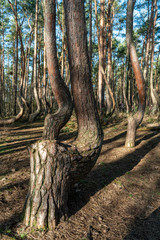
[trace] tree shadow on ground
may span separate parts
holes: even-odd
[[[0,156],[13,153],[13,152],[25,150],[27,147],[28,146],[40,139],[42,138],[38,136],[39,137],[34,137],[34,140],[33,138],[21,140],[19,140],[19,142],[12,144],[0,146]]]
[[[123,131],[123,132],[117,135],[112,138],[110,138],[106,140],[103,141],[103,145],[108,144],[114,141],[116,141],[126,136],[126,131]]]
[[[20,212],[19,214],[15,214],[7,221],[6,225],[5,224],[5,223],[0,224],[0,239],[4,239],[4,240],[9,238],[10,239],[22,240],[22,238],[14,234],[11,230],[11,233],[10,230],[14,225],[19,223],[21,220],[21,215],[22,215]],[[5,227],[3,226],[7,226]]]
[[[147,218],[142,220],[138,219],[135,220],[133,229],[131,231],[124,239],[125,240],[159,240],[160,238],[160,207],[153,212]]]
[[[114,137],[104,141],[103,144],[103,145],[111,143],[111,142],[116,141],[120,139],[125,137],[126,133],[126,132],[126,131],[119,134]],[[143,137],[142,137],[138,140],[136,140],[136,146],[138,146],[142,141],[147,140],[158,134],[158,133],[159,132],[156,131],[152,132],[148,134]],[[106,155],[108,151],[112,150],[113,148],[114,150],[114,147],[110,147],[112,148],[108,148],[108,149],[103,151],[102,149],[101,154],[102,155]],[[117,144],[116,147],[117,149],[117,147],[121,147],[124,146],[125,142],[125,141],[122,140],[122,141]]]
[[[90,173],[86,178],[80,181],[78,185],[81,191],[78,191],[74,188],[70,190],[68,203],[69,211],[69,216],[73,215],[83,207],[89,200],[91,196],[92,196],[101,189],[110,183],[115,179],[123,175],[127,172],[133,169],[149,151],[156,147],[160,140],[160,136],[156,136],[155,132],[148,135],[147,139],[155,137],[151,139],[141,147],[135,149],[135,151],[128,154],[124,157],[115,162],[113,162],[106,164],[99,165],[94,169]],[[4,227],[11,227],[19,221],[20,221],[20,216],[18,212],[12,216],[4,222],[0,224],[0,228],[4,229]],[[22,185],[28,185],[28,180],[13,184],[7,186],[0,189],[1,192],[11,187]],[[125,132],[124,132],[111,139],[104,141],[104,144],[117,140],[124,136]],[[153,239],[156,240],[158,239]]]
[[[36,136],[33,136],[33,137],[27,134],[25,135],[29,137],[26,137],[18,139],[14,140],[16,139],[10,140],[1,141],[0,144],[10,144],[8,145],[12,147],[12,144],[14,147],[16,141],[16,144],[18,144],[18,142],[22,142],[29,141],[34,139],[34,140],[38,139],[42,137],[42,136],[41,132],[40,134],[36,134]],[[1,146],[0,146],[1,149],[3,147]]]
[[[13,184],[13,183],[8,184],[1,188],[0,187],[0,192],[10,189],[20,187],[23,189],[24,187],[22,186],[27,185],[28,185],[28,183],[29,179],[19,182],[17,182]]]
[[[0,168],[2,168],[2,169],[0,173],[0,177],[3,176],[3,177],[7,176],[8,177],[9,175],[15,173],[13,172],[17,172],[23,169],[25,169],[25,170],[29,168],[30,167],[30,163],[29,158],[24,158],[23,163],[22,161],[20,162],[16,160],[18,159],[16,159],[9,164],[7,164],[7,171],[6,168],[2,167],[4,166],[4,160],[1,164],[0,162]]]
[[[109,184],[115,179],[123,175],[127,172],[133,169],[141,160],[144,156],[154,148],[156,147],[160,140],[160,136],[156,137],[156,133],[151,133],[153,134],[149,134],[148,139],[152,137],[155,137],[151,139],[147,142],[148,143],[142,145],[142,147],[135,149],[135,151],[128,154],[125,157],[121,158],[117,161],[109,163],[108,164],[104,163],[101,165],[99,165],[88,174],[88,176],[81,181],[79,182],[79,186],[80,190],[76,191],[74,187],[69,194],[69,210],[70,216],[74,214],[82,208],[89,201],[90,197],[104,187]]]
[[[25,199],[27,195],[29,178],[25,180],[21,181],[17,181],[16,183],[12,183],[8,184],[5,186],[0,188],[1,196],[0,198],[1,206],[3,206],[3,210],[6,205],[6,211],[10,210],[11,208],[13,212],[12,216],[11,216],[6,219],[6,217],[0,223],[0,236],[1,238],[1,234],[11,237],[14,237],[17,239],[22,239],[17,237],[15,237],[13,231],[9,230],[11,229],[22,220],[22,211]],[[10,199],[8,203],[8,201],[3,193],[3,192],[7,191],[5,190],[11,191],[15,189],[17,189],[17,195]],[[7,217],[8,213],[5,213],[5,214]],[[17,203],[18,200],[18,205]],[[23,206],[22,204],[23,202]]]

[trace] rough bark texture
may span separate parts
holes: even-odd
[[[126,60],[124,65],[124,69],[123,82],[123,94],[124,102],[126,106],[126,112],[129,113],[129,107],[127,98],[126,93],[126,89],[125,89],[127,77],[126,71],[127,69],[128,55],[128,51],[127,49]]]
[[[21,46],[21,76],[19,90],[21,99],[25,107],[27,113],[28,109],[28,106],[24,96],[25,86],[26,67],[27,59],[27,53],[25,53],[24,47],[23,43],[22,32],[21,28],[18,23],[17,6],[17,1],[15,0],[15,10],[11,1],[9,0],[8,1],[12,10],[14,14],[16,24],[16,54],[15,78],[14,84],[15,90],[15,94],[14,98],[16,102],[17,96],[17,78],[18,70],[17,66],[18,62],[18,37],[17,37],[19,35],[20,42]],[[15,105],[14,107],[16,110],[16,103],[13,105]],[[17,35],[17,32],[19,34]]]
[[[2,68],[1,55],[1,43],[0,46],[0,117],[2,113]]]
[[[65,147],[59,145],[53,141],[45,140],[47,141],[38,142],[33,145],[30,151],[31,171],[30,187],[28,196],[27,197],[25,218],[24,221],[26,225],[35,226],[39,228],[49,228],[54,229],[61,217],[65,217],[67,213],[67,193],[69,185],[68,179],[70,164],[70,158]]]
[[[54,140],[44,140],[36,143],[31,146],[30,151],[30,159],[31,171],[30,186],[28,195],[26,201],[24,223],[28,226],[40,228],[46,229],[45,228],[53,229],[56,227],[60,220],[66,220],[68,213],[67,200],[68,202],[68,192],[71,186],[72,186],[88,173],[94,165],[100,152],[100,148],[93,149],[82,156],[75,148],[70,146],[64,145],[59,143]]]
[[[37,117],[39,115],[40,111],[41,110],[39,97],[37,89],[37,46],[38,30],[38,10],[39,0],[36,0],[35,17],[35,34],[34,51],[34,79],[33,83],[34,87],[34,95],[36,102],[37,107],[36,111],[29,116],[29,122],[33,122]]]
[[[125,146],[128,147],[134,147],[135,145],[136,130],[141,122],[143,118],[145,109],[145,93],[144,80],[143,76],[139,63],[135,47],[133,41],[133,35],[132,37],[133,31],[133,11],[136,0],[128,0],[127,10],[126,29],[126,34],[127,46],[129,50],[130,57],[133,70],[135,75],[139,98],[139,106],[138,111],[134,116],[130,116],[128,119],[128,126],[126,139]]]
[[[113,114],[115,110],[115,101],[114,97],[113,92],[108,81],[107,80],[106,74],[105,73],[102,67],[101,70],[101,71],[105,80],[106,85],[108,89],[108,91],[112,100],[112,109],[110,109],[110,112],[105,116],[110,117],[113,115]]]
[[[150,40],[151,30],[153,19],[153,1],[155,0],[152,0],[151,14],[149,19],[149,15],[148,17],[149,23],[147,31],[146,40],[146,47],[145,52],[144,67],[143,74],[145,82],[147,82],[147,78],[149,65],[149,58],[150,44]],[[149,0],[148,3],[149,5]]]
[[[156,91],[156,89],[154,89],[153,78],[153,70],[154,56],[154,52],[155,36],[155,29],[157,17],[157,0],[154,0],[154,5],[155,13],[153,21],[152,38],[152,42],[151,59],[151,63],[150,80],[150,91],[153,108],[152,109],[152,113],[155,114],[158,109],[159,106],[158,95]]]
[[[61,219],[65,219],[67,215],[67,208],[68,192],[70,187],[86,175],[94,165],[100,153],[103,136],[96,108],[91,81],[87,48],[87,41],[85,27],[84,4],[81,0],[76,1],[72,0],[67,0],[64,2],[69,55],[71,76],[71,82],[75,108],[78,124],[78,136],[76,141],[70,147],[49,139],[57,136],[56,124],[61,127],[58,117],[59,113],[62,118],[63,122],[69,110],[63,111],[65,98],[70,99],[68,89],[60,82],[57,58],[55,54],[56,44],[50,40],[55,40],[54,34],[55,12],[55,1],[51,0],[45,0],[45,28],[48,33],[48,38],[46,48],[48,45],[47,56],[48,70],[55,96],[57,101],[60,106],[60,110],[57,114],[57,122],[50,122],[50,125],[45,125],[45,140],[40,141],[32,145],[30,149],[31,174],[30,187],[26,203],[25,217],[24,221],[27,226],[39,228],[48,228],[53,229]],[[70,105],[72,109],[71,101]]]
[[[61,77],[58,64],[57,53],[56,45],[55,22],[56,12],[55,1],[48,0],[50,1],[45,1],[45,41],[47,60],[47,64],[52,91],[54,94],[54,98],[55,96],[58,106],[58,111],[54,114],[48,114],[45,120],[43,135],[44,140],[45,139],[56,139],[58,136],[60,129],[66,124],[70,117],[72,113],[72,109],[73,107],[71,98],[69,90]]]
[[[16,16],[15,14],[16,29],[16,54],[15,69],[15,73],[14,88],[14,115],[16,115],[16,111],[17,99],[17,84],[18,80],[17,82],[18,78],[18,28],[17,13],[17,0],[15,0],[15,8]]]
[[[92,0],[89,0],[89,59],[90,63],[91,75],[92,73]]]
[[[85,23],[84,6],[84,2],[79,0],[77,1],[69,1],[65,0],[65,6],[67,37],[70,67],[71,80],[71,84],[74,102],[75,111],[77,116],[78,128],[77,146],[80,149],[90,149],[100,144],[102,139],[102,134],[94,97],[91,79],[89,60],[87,48],[87,41]]]
[[[94,0],[95,6],[96,24],[97,33],[98,43],[98,49],[99,61],[98,78],[98,84],[97,95],[97,99],[99,110],[101,117],[102,118],[103,118],[104,100],[104,82],[103,75],[101,72],[100,68],[103,67],[104,69],[105,65],[105,61],[104,63],[105,58],[104,53],[105,55],[104,42],[105,23],[104,14],[104,5],[105,1],[103,0],[101,0],[100,5],[101,3],[100,10],[100,30],[98,26],[98,21],[97,4],[97,0]]]
[[[107,45],[108,50],[108,54],[107,59],[108,57],[107,66],[107,80],[108,84],[111,84],[112,78],[112,14],[113,2],[115,1],[108,0],[107,20],[108,36],[108,47]],[[113,105],[112,107],[113,102],[111,100],[112,97],[110,95],[110,91],[107,85],[106,92],[106,98],[107,108],[107,112],[109,115],[112,111]]]

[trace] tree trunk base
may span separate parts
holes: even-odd
[[[26,226],[35,227],[39,229],[47,229],[45,228],[54,229],[59,221],[67,216],[67,205],[69,185],[68,176],[70,165],[70,158],[65,147],[61,145],[56,143],[55,141],[44,140],[33,144],[30,150],[30,158],[31,170],[30,187],[29,192],[26,200],[25,211],[25,215],[24,222]]]
[[[36,119],[40,113],[40,110],[37,110],[37,111],[29,115],[29,123],[33,123]]]
[[[126,147],[130,148],[135,147],[135,141],[136,135],[137,123],[134,117],[133,116],[129,118],[128,121],[128,126],[126,139],[125,143],[125,147]]]
[[[89,173],[96,161],[100,153],[101,147],[102,145],[97,146],[89,150],[85,150],[80,153],[74,145],[70,146],[58,143],[54,140],[42,140],[37,142],[30,147],[30,164],[31,169],[30,186],[28,194],[24,208],[25,208],[24,224],[27,226],[36,228],[41,229],[54,229],[61,220],[65,220],[68,215],[68,206],[67,208],[68,194],[71,186],[72,186]]]
[[[126,140],[125,145],[125,147],[130,148],[136,147],[135,146],[135,141],[129,141],[127,142]]]

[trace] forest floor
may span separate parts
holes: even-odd
[[[148,123],[154,122],[154,118],[146,117],[137,132],[136,147],[131,149],[125,148],[124,145],[127,126],[120,117],[115,117],[108,125],[104,126],[104,139],[101,154],[96,164],[88,176],[75,185],[69,194],[69,210],[70,214],[69,219],[65,222],[60,223],[54,232],[48,231],[37,231],[33,229],[24,228],[21,222],[21,215],[27,193],[30,174],[29,154],[27,148],[28,145],[41,138],[43,127],[43,120],[30,124],[21,122],[11,126],[0,128],[0,239],[6,240],[11,239],[41,239],[48,240],[52,239],[73,240],[160,240],[160,130],[144,127]],[[65,142],[76,135],[76,123],[73,118],[63,130],[59,138]]]

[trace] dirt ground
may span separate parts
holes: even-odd
[[[128,149],[124,147],[127,126],[121,121],[115,118],[111,123],[104,127],[104,139],[101,154],[96,164],[88,176],[82,180],[70,191],[68,204],[70,215],[68,220],[59,224],[54,232],[46,231],[38,231],[24,227],[21,221],[21,215],[27,193],[30,174],[30,169],[29,156],[27,146],[33,142],[41,138],[43,127],[43,120],[32,124],[22,123],[17,123],[14,125],[0,128],[0,239],[6,240],[9,239],[41,239],[48,240],[52,239],[73,240],[160,240],[160,130],[157,129],[147,128],[142,125],[137,132],[136,148]],[[64,141],[71,137],[75,136],[75,131],[76,123],[72,121],[64,128],[60,138]]]

